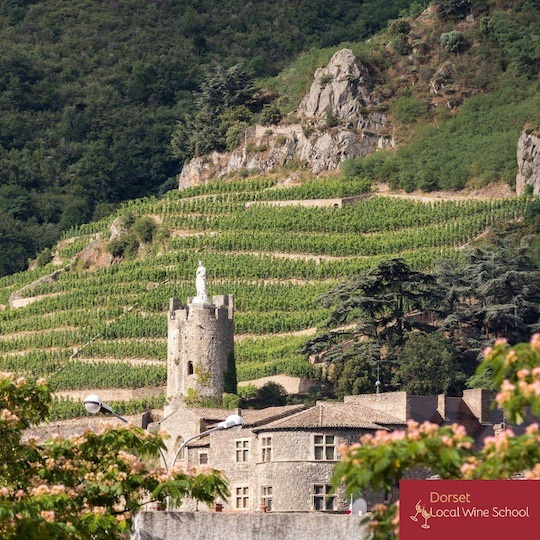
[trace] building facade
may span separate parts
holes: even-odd
[[[364,434],[382,430],[404,429],[409,420],[420,422],[429,421],[440,425],[458,423],[465,426],[468,434],[480,445],[485,437],[504,427],[504,419],[501,411],[491,409],[489,390],[465,390],[463,397],[433,396],[415,396],[402,392],[347,396],[342,403],[321,402],[310,408],[299,405],[252,410],[234,411],[244,418],[244,428],[239,432],[228,430],[215,431],[190,443],[178,457],[178,462],[187,467],[208,465],[224,471],[230,486],[230,499],[221,502],[225,510],[285,512],[312,511],[345,511],[350,503],[342,489],[332,490],[333,469],[340,458],[340,446],[353,444]],[[167,445],[168,462],[188,438],[201,433],[222,421],[233,412],[225,409],[186,406],[186,398],[193,394],[202,397],[221,398],[234,366],[234,320],[233,299],[231,295],[214,297],[210,300],[206,294],[205,269],[200,262],[198,272],[197,297],[183,307],[177,299],[171,299],[169,314],[168,358],[168,401],[160,427],[170,435]],[[385,499],[385,493],[363,493],[368,506]],[[193,509],[193,503],[185,502],[183,509]],[[429,471],[419,471],[417,475],[429,476]]]

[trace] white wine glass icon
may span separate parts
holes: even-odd
[[[417,515],[418,516],[422,511],[421,500],[419,500],[416,505],[415,507],[416,511],[416,513],[414,516],[410,516],[410,519],[416,522],[418,521]]]
[[[430,517],[432,517],[431,513],[427,511],[423,506],[421,510],[422,516],[423,518],[424,516],[425,522],[423,525],[421,525],[422,528],[427,529],[431,527],[429,526],[427,522]]]

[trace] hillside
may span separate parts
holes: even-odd
[[[337,282],[392,256],[402,257],[416,268],[427,268],[440,256],[459,257],[459,247],[482,233],[492,222],[501,222],[522,215],[528,203],[526,198],[424,202],[375,196],[342,208],[335,208],[341,197],[365,193],[365,183],[345,182],[339,177],[306,180],[298,185],[281,186],[278,175],[219,182],[168,194],[161,199],[148,198],[124,204],[115,216],[70,231],[57,246],[54,259],[48,265],[0,279],[0,370],[46,376],[60,394],[81,397],[96,389],[109,401],[129,401],[117,407],[128,412],[162,403],[166,372],[166,314],[169,298],[193,296],[195,268],[201,258],[209,271],[209,294],[235,294],[238,379],[242,381],[279,373],[316,378],[319,372],[298,352],[305,341],[305,331],[322,323],[329,313],[314,301]],[[153,231],[139,248],[129,248],[135,224],[140,216],[151,217]],[[81,415],[80,403],[68,401],[56,404],[56,414],[60,417]],[[268,206],[263,201],[307,200],[320,199],[318,206]],[[114,259],[105,251],[112,223],[117,239],[113,252],[125,255]],[[40,278],[67,266],[52,279],[35,282]]]
[[[333,46],[345,40],[363,39],[373,34],[410,4],[411,0],[374,1],[284,0],[241,3],[228,0],[101,0],[7,0],[0,4],[0,183],[0,276],[26,268],[28,258],[56,242],[63,232],[73,226],[108,215],[120,201],[154,194],[178,173],[186,155],[173,155],[169,142],[175,125],[191,113],[196,92],[207,71],[214,71],[219,64],[226,68],[242,63],[253,78],[275,75],[300,53],[312,47]]]
[[[135,412],[164,403],[167,314],[169,298],[193,296],[196,264],[201,258],[208,270],[210,295],[235,294],[238,380],[243,382],[282,373],[314,380],[324,379],[320,365],[311,365],[301,351],[332,311],[316,300],[336,285],[391,258],[403,258],[413,269],[429,270],[440,257],[457,261],[468,244],[491,236],[491,227],[532,235],[537,233],[538,201],[528,196],[511,196],[516,172],[516,149],[519,132],[538,133],[529,126],[540,125],[536,43],[532,38],[540,16],[536,4],[516,0],[510,3],[440,0],[425,10],[417,3],[368,41],[333,46],[350,34],[336,30],[346,3],[318,10],[333,21],[326,49],[311,49],[275,77],[258,80],[259,92],[245,70],[235,65],[239,52],[217,54],[218,36],[213,53],[183,48],[185,35],[179,38],[194,77],[182,79],[187,88],[149,96],[153,74],[134,80],[116,79],[119,60],[130,45],[135,52],[158,29],[171,39],[170,16],[180,16],[173,2],[142,5],[135,0],[101,7],[87,23],[67,7],[58,26],[76,15],[84,31],[77,38],[61,32],[35,56],[46,60],[40,86],[58,75],[66,82],[58,87],[69,96],[60,108],[28,113],[28,144],[0,148],[0,156],[10,156],[0,169],[11,177],[0,188],[0,247],[4,266],[18,260],[23,267],[32,248],[49,244],[63,234],[51,251],[43,250],[29,270],[0,278],[0,370],[48,377],[56,390],[55,418],[76,417],[84,412],[76,399],[96,390],[121,412]],[[176,157],[203,153],[205,149],[222,159],[221,179],[167,192],[178,177],[164,178],[162,165]],[[315,156],[328,158],[314,142],[334,137],[338,150],[316,171],[290,152],[277,166],[271,155],[277,146],[288,150],[301,139]],[[71,39],[89,39],[94,53],[74,73],[54,72],[54,49],[60,55]],[[6,15],[10,32],[54,12],[60,5],[51,0]],[[156,10],[172,8],[152,26],[125,36],[118,25],[129,6],[132,24],[139,24]],[[269,48],[276,60],[258,71],[259,76],[273,75],[286,62],[279,47],[281,32]],[[320,96],[345,85],[350,99],[333,109],[321,105]],[[92,31],[107,12],[115,38],[105,47]],[[322,69],[332,57],[355,69],[344,79]],[[350,141],[364,157],[343,161],[340,173],[332,170],[345,155],[343,141]],[[209,2],[204,13],[185,12],[210,24],[215,3]],[[462,189],[460,195],[427,196],[423,191]],[[508,305],[494,306],[490,317],[506,320]],[[118,201],[155,191],[159,183],[165,195]],[[38,117],[49,135],[46,143],[33,123]],[[7,118],[4,126],[18,126],[20,110]],[[476,359],[471,357],[462,375],[470,378]],[[204,73],[204,66],[217,58],[224,64]],[[47,95],[31,85],[22,86],[34,96]],[[526,240],[537,260],[538,240]],[[208,157],[199,154],[197,162],[208,170]],[[379,25],[389,11],[372,13]],[[166,56],[167,74],[179,74]],[[21,51],[28,44],[29,34],[21,32]],[[163,92],[177,84],[164,77]],[[40,162],[39,174],[32,175],[34,159]],[[193,114],[175,123],[195,103]],[[248,131],[261,139],[255,144],[247,138]],[[45,169],[52,182],[38,179]],[[149,56],[147,65],[163,65]],[[62,114],[62,130],[53,124]],[[186,89],[201,88],[194,98]],[[257,166],[267,160],[269,172]],[[256,25],[260,12],[245,28]],[[362,10],[379,3],[363,3]],[[195,67],[193,54],[202,61]]]
[[[268,171],[283,165],[319,172],[344,166],[353,175],[379,182],[389,182],[393,188],[430,190],[477,188],[493,182],[504,182],[514,187],[517,172],[516,153],[520,133],[534,131],[540,123],[540,89],[538,85],[538,60],[540,52],[536,38],[540,17],[539,5],[529,2],[476,2],[446,0],[434,2],[420,14],[412,9],[367,41],[341,44],[337,47],[312,50],[303,54],[276,77],[259,82],[277,97],[271,105],[266,105],[263,124],[246,130],[248,118],[239,116],[240,107],[237,102],[212,116],[205,93],[201,95],[200,123],[194,122],[189,133],[179,128],[175,133],[203,154],[185,166],[179,178],[181,188],[245,169]],[[219,90],[214,80],[212,88]]]

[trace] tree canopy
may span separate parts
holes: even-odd
[[[131,527],[133,515],[148,501],[163,505],[168,497],[174,506],[187,496],[210,504],[217,496],[228,497],[227,485],[220,472],[209,468],[184,472],[180,466],[167,472],[159,463],[159,451],[165,448],[161,435],[128,425],[119,428],[108,422],[97,432],[87,430],[80,435],[64,439],[57,435],[47,442],[24,436],[24,430],[47,419],[52,396],[45,380],[31,381],[22,378],[16,379],[2,375],[0,379],[0,471],[0,536],[5,540],[36,539],[99,539],[124,538]]]
[[[481,351],[496,338],[507,337],[512,344],[525,340],[540,329],[540,271],[524,250],[501,244],[470,250],[461,261],[444,261],[430,274],[414,271],[402,260],[394,259],[383,262],[373,270],[360,274],[337,286],[318,300],[326,307],[331,307],[331,315],[321,333],[307,342],[304,352],[323,359],[337,396],[374,391],[377,368],[384,389],[401,389],[420,394],[430,394],[448,391],[458,393],[475,371]],[[473,377],[471,385],[481,384],[483,380]]]
[[[409,333],[415,330],[434,331],[435,327],[428,322],[409,316],[413,311],[431,313],[432,308],[440,297],[440,289],[434,276],[413,270],[402,259],[390,259],[379,264],[376,268],[356,276],[334,288],[320,299],[322,305],[333,308],[324,332],[307,342],[305,350],[306,354],[322,354],[326,363],[329,367],[330,377],[339,395],[373,391],[375,382],[373,377],[378,365],[385,389],[391,387],[391,375],[394,371],[399,350],[407,341]]]

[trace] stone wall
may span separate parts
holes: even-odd
[[[370,394],[366,394],[351,396],[344,396],[344,403],[358,403],[367,406],[385,413],[394,416],[404,422],[410,418],[410,407],[408,407],[408,397],[406,392],[389,392],[391,393]]]
[[[58,434],[64,437],[77,436],[83,434],[86,430],[97,431],[106,423],[109,422],[115,426],[120,427],[126,426],[123,422],[115,417],[99,414],[99,415],[74,419],[40,424],[39,426],[33,426],[25,430],[23,438],[35,437],[43,441],[47,440]],[[143,418],[143,414],[126,416],[125,417],[128,421],[133,424],[140,427],[144,425]],[[161,411],[153,411],[154,416],[158,416]],[[85,406],[81,402],[81,409]]]
[[[164,393],[166,387],[145,387],[147,388],[109,389],[99,389],[95,390],[104,402],[119,401],[128,401],[134,399],[140,399],[146,397],[153,397],[158,396]],[[82,401],[90,394],[94,393],[94,390],[85,389],[83,390],[71,390],[55,392],[53,396],[67,398],[68,397],[74,400],[81,400],[81,407],[83,407]]]
[[[311,388],[317,387],[319,383],[315,380],[297,377],[288,376],[288,375],[281,374],[279,375],[275,375],[244,381],[238,383],[239,387],[251,385],[260,388],[269,382],[278,384],[282,386],[288,394],[307,394]]]
[[[339,514],[307,513],[292,514],[288,513],[257,513],[241,514],[202,512],[143,512],[136,517],[136,525],[132,540],[264,540],[272,539],[277,540],[362,540],[367,537],[366,529],[361,525],[361,517]]]
[[[342,208],[358,202],[363,199],[370,198],[374,195],[371,194],[363,194],[365,195],[328,199],[313,199],[291,200],[263,201],[252,201],[244,203],[246,209],[257,205],[276,206],[280,207],[289,206],[316,207],[327,207]]]

